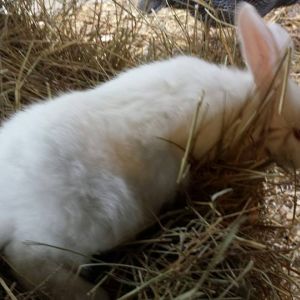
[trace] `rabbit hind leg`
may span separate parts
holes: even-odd
[[[45,246],[33,245],[29,245],[21,241],[12,241],[4,248],[4,255],[19,280],[28,290],[37,289],[50,296],[50,299],[61,300],[86,300],[90,299],[101,300],[108,300],[109,298],[107,293],[101,288],[97,288],[95,292],[91,292],[93,288],[92,284],[86,281],[77,274],[76,271],[82,261],[78,263],[73,263],[72,267],[70,263],[65,264],[59,255],[59,250],[50,248]]]

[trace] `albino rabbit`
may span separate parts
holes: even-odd
[[[224,128],[240,117],[242,127],[260,104],[261,95],[266,91],[276,71],[278,64],[291,41],[287,33],[278,25],[267,25],[249,4],[242,4],[239,10],[237,24],[244,57],[249,67],[248,71],[214,65],[193,57],[184,56],[143,66],[126,72],[108,82],[88,91],[67,93],[53,100],[32,105],[5,123],[0,131],[0,244],[3,255],[29,287],[40,285],[56,299],[89,299],[87,292],[92,288],[91,284],[74,275],[79,265],[89,261],[88,257],[79,256],[76,252],[89,256],[98,251],[105,251],[133,237],[152,220],[164,203],[172,200],[177,189],[176,180],[183,153],[179,146],[185,148],[193,116],[201,94],[205,93],[203,107],[200,113],[193,156],[199,160],[214,159],[214,150],[207,158],[207,153],[220,139]],[[300,167],[300,117],[300,89],[290,79],[283,110],[281,114],[274,110],[265,142],[266,151],[271,157],[286,165]],[[30,244],[28,240],[73,250],[73,253],[47,246]],[[108,297],[102,289],[98,289],[95,298],[103,300]],[[278,90],[272,94],[271,101],[277,102],[280,94]],[[259,139],[261,128],[257,128],[255,138]],[[251,99],[243,112],[242,108],[247,100]]]

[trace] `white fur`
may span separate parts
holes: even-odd
[[[207,153],[221,138],[223,126],[232,122],[238,115],[248,96],[254,95],[255,85],[251,72],[216,66],[192,57],[181,56],[167,61],[157,62],[128,71],[118,76],[113,80],[88,91],[65,94],[54,99],[30,106],[5,123],[0,132],[0,245],[6,258],[18,272],[34,285],[44,284],[46,291],[51,293],[55,299],[88,299],[87,292],[92,286],[74,274],[79,265],[89,261],[88,257],[98,251],[108,250],[124,241],[134,237],[136,233],[149,224],[164,203],[171,201],[177,189],[176,179],[183,152],[169,140],[185,148],[193,114],[203,91],[205,96],[199,119],[194,156],[200,160],[213,159],[214,152],[207,157]],[[299,87],[290,81],[284,113],[276,117],[270,126],[281,127],[283,131],[274,141],[271,133],[265,145],[273,156],[282,162],[300,167],[300,144],[291,133],[294,127],[300,128]],[[247,51],[246,58],[255,76],[257,49],[249,50],[245,41],[254,29],[264,40],[266,32],[273,34],[246,3],[240,9],[241,18],[238,22],[242,42]],[[255,96],[242,117],[242,122],[246,122],[247,118],[260,104]],[[48,246],[31,244],[25,241],[34,241],[68,249],[87,255],[85,257]],[[281,52],[273,51],[268,66],[279,58]],[[105,292],[99,288],[95,299],[106,299]],[[256,83],[263,86],[262,76],[254,78]],[[276,34],[277,47],[281,45],[280,35]],[[244,31],[244,19],[251,28]],[[269,68],[266,77],[271,76],[274,68]],[[282,30],[284,36],[282,40],[286,43],[286,33]]]

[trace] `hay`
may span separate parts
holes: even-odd
[[[235,160],[219,161],[199,167],[192,163],[192,185],[179,195],[175,205],[165,210],[155,224],[139,236],[137,240],[105,254],[97,255],[91,265],[82,267],[86,276],[95,282],[95,289],[101,284],[111,291],[114,299],[265,299],[295,299],[300,296],[299,247],[299,212],[294,210],[299,182],[297,177],[273,166],[266,168],[267,162],[258,160],[258,162]],[[2,120],[28,103],[40,98],[53,97],[60,92],[72,89],[83,89],[109,79],[122,70],[145,62],[172,56],[179,53],[195,54],[211,61],[227,64],[241,64],[240,56],[236,46],[234,31],[229,28],[210,29],[183,12],[167,10],[158,15],[144,17],[129,4],[114,2],[99,2],[82,5],[76,0],[58,10],[45,7],[43,0],[38,1],[20,0],[13,1],[3,0],[2,4],[5,10],[0,16],[0,108]],[[0,282],[7,299],[36,299],[40,296],[38,291],[27,293],[16,283],[4,264],[2,269]],[[281,9],[268,17],[283,22],[291,32],[298,46],[299,14],[293,15],[294,7],[287,10]],[[292,68],[294,77],[299,80],[300,64],[298,55]]]

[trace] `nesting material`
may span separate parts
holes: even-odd
[[[114,299],[181,299],[300,299],[300,227],[299,223],[300,213],[297,209],[299,180],[296,175],[280,169],[261,158],[259,148],[256,156],[246,160],[243,153],[247,153],[245,139],[256,123],[261,121],[259,112],[244,130],[234,135],[236,140],[232,147],[233,159],[219,160],[199,166],[188,154],[182,168],[191,170],[191,185],[181,190],[174,205],[165,209],[152,227],[142,233],[135,241],[119,247],[108,254],[96,255],[90,266],[82,266],[83,273],[98,286],[103,285],[113,294]],[[58,93],[72,89],[84,89],[111,78],[120,71],[146,62],[186,53],[199,56],[207,60],[224,64],[242,65],[233,29],[221,27],[210,29],[184,12],[165,10],[160,14],[147,17],[140,14],[130,3],[89,1],[85,4],[74,0],[60,7],[46,7],[46,1],[14,0],[3,0],[0,15],[0,108],[2,120],[27,104],[42,98],[52,98]],[[26,293],[16,281],[3,261],[1,265],[0,298],[9,299],[38,299],[41,295],[38,290]],[[279,9],[267,17],[285,25],[292,35],[296,50],[300,47],[299,35],[300,21],[298,8]],[[300,60],[298,51],[291,67],[295,78],[300,80]],[[260,109],[267,109],[266,105]]]

